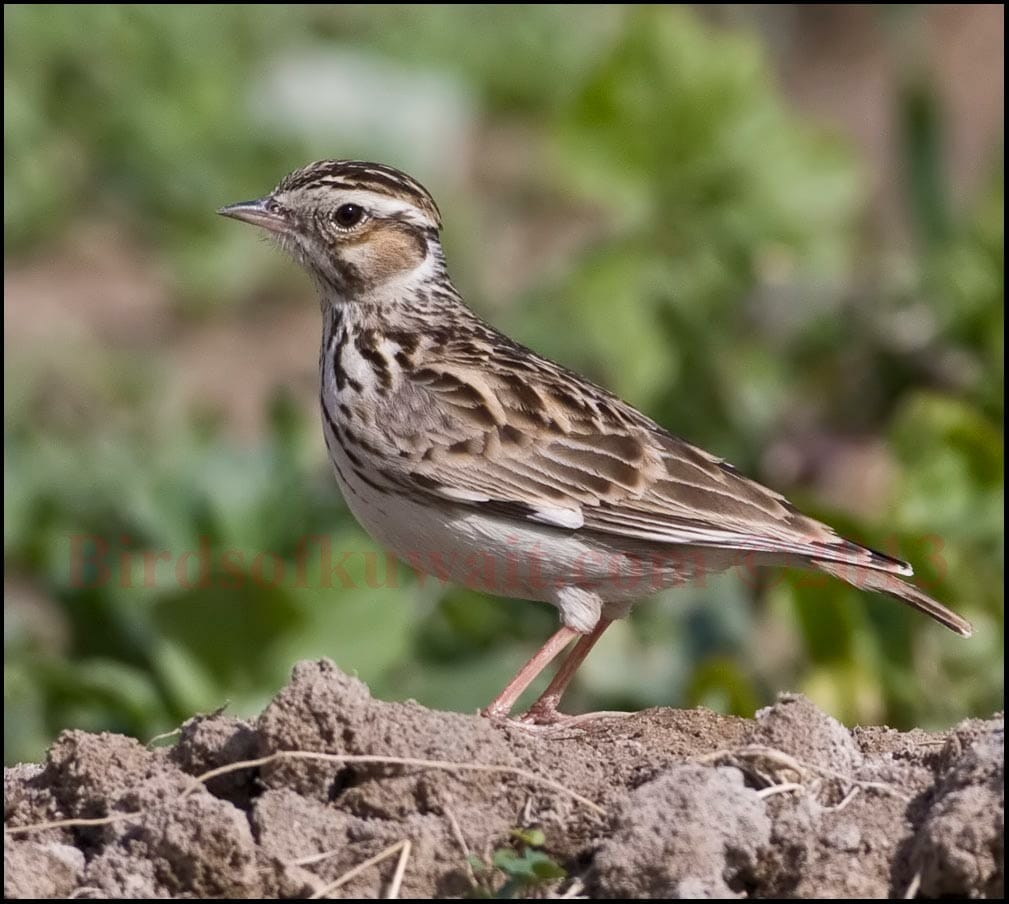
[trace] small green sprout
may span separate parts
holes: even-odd
[[[547,841],[541,829],[516,828],[510,831],[511,838],[517,843],[518,851],[512,847],[501,847],[494,851],[489,865],[476,855],[468,856],[468,862],[479,883],[473,890],[471,897],[505,899],[525,897],[530,890],[538,888],[566,877],[567,872],[546,853],[540,849]],[[503,874],[504,880],[500,887],[494,888],[496,873]]]

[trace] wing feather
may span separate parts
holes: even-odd
[[[405,372],[399,400],[404,411],[438,410],[438,427],[421,439],[415,430],[404,445],[414,452],[389,463],[398,484],[467,506],[556,528],[659,544],[687,544],[852,563],[908,574],[909,566],[843,539],[829,527],[798,512],[784,497],[739,474],[730,465],[675,436],[618,398],[528,351],[536,366],[516,369],[514,349],[488,342],[474,354],[479,338],[467,337],[440,345],[426,360]]]

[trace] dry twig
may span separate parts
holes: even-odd
[[[385,860],[404,849],[409,851],[410,841],[406,838],[388,847],[379,853],[350,869],[335,880],[322,887],[309,896],[309,900],[316,900],[324,898],[337,889],[346,884],[372,866]]]
[[[490,773],[509,774],[550,788],[566,795],[599,815],[605,815],[606,811],[601,806],[554,780],[517,767],[374,755],[348,755],[296,750],[278,752],[259,758],[231,763],[205,772],[193,778],[192,784],[176,798],[181,801],[203,784],[214,778],[247,768],[253,768],[286,759],[345,763],[401,765],[437,769],[452,772],[472,771]],[[143,816],[148,811],[140,810],[95,818],[73,818],[13,827],[4,827],[5,834],[12,835],[42,831],[47,829],[106,825]]]

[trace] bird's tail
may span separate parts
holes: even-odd
[[[813,560],[810,564],[817,569],[847,582],[860,589],[880,592],[916,609],[964,637],[970,637],[973,632],[971,624],[912,584],[896,576],[896,568],[884,570],[845,562]]]

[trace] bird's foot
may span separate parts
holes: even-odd
[[[554,726],[573,718],[558,711],[559,698],[552,695],[543,695],[526,711],[515,720],[526,726]]]

